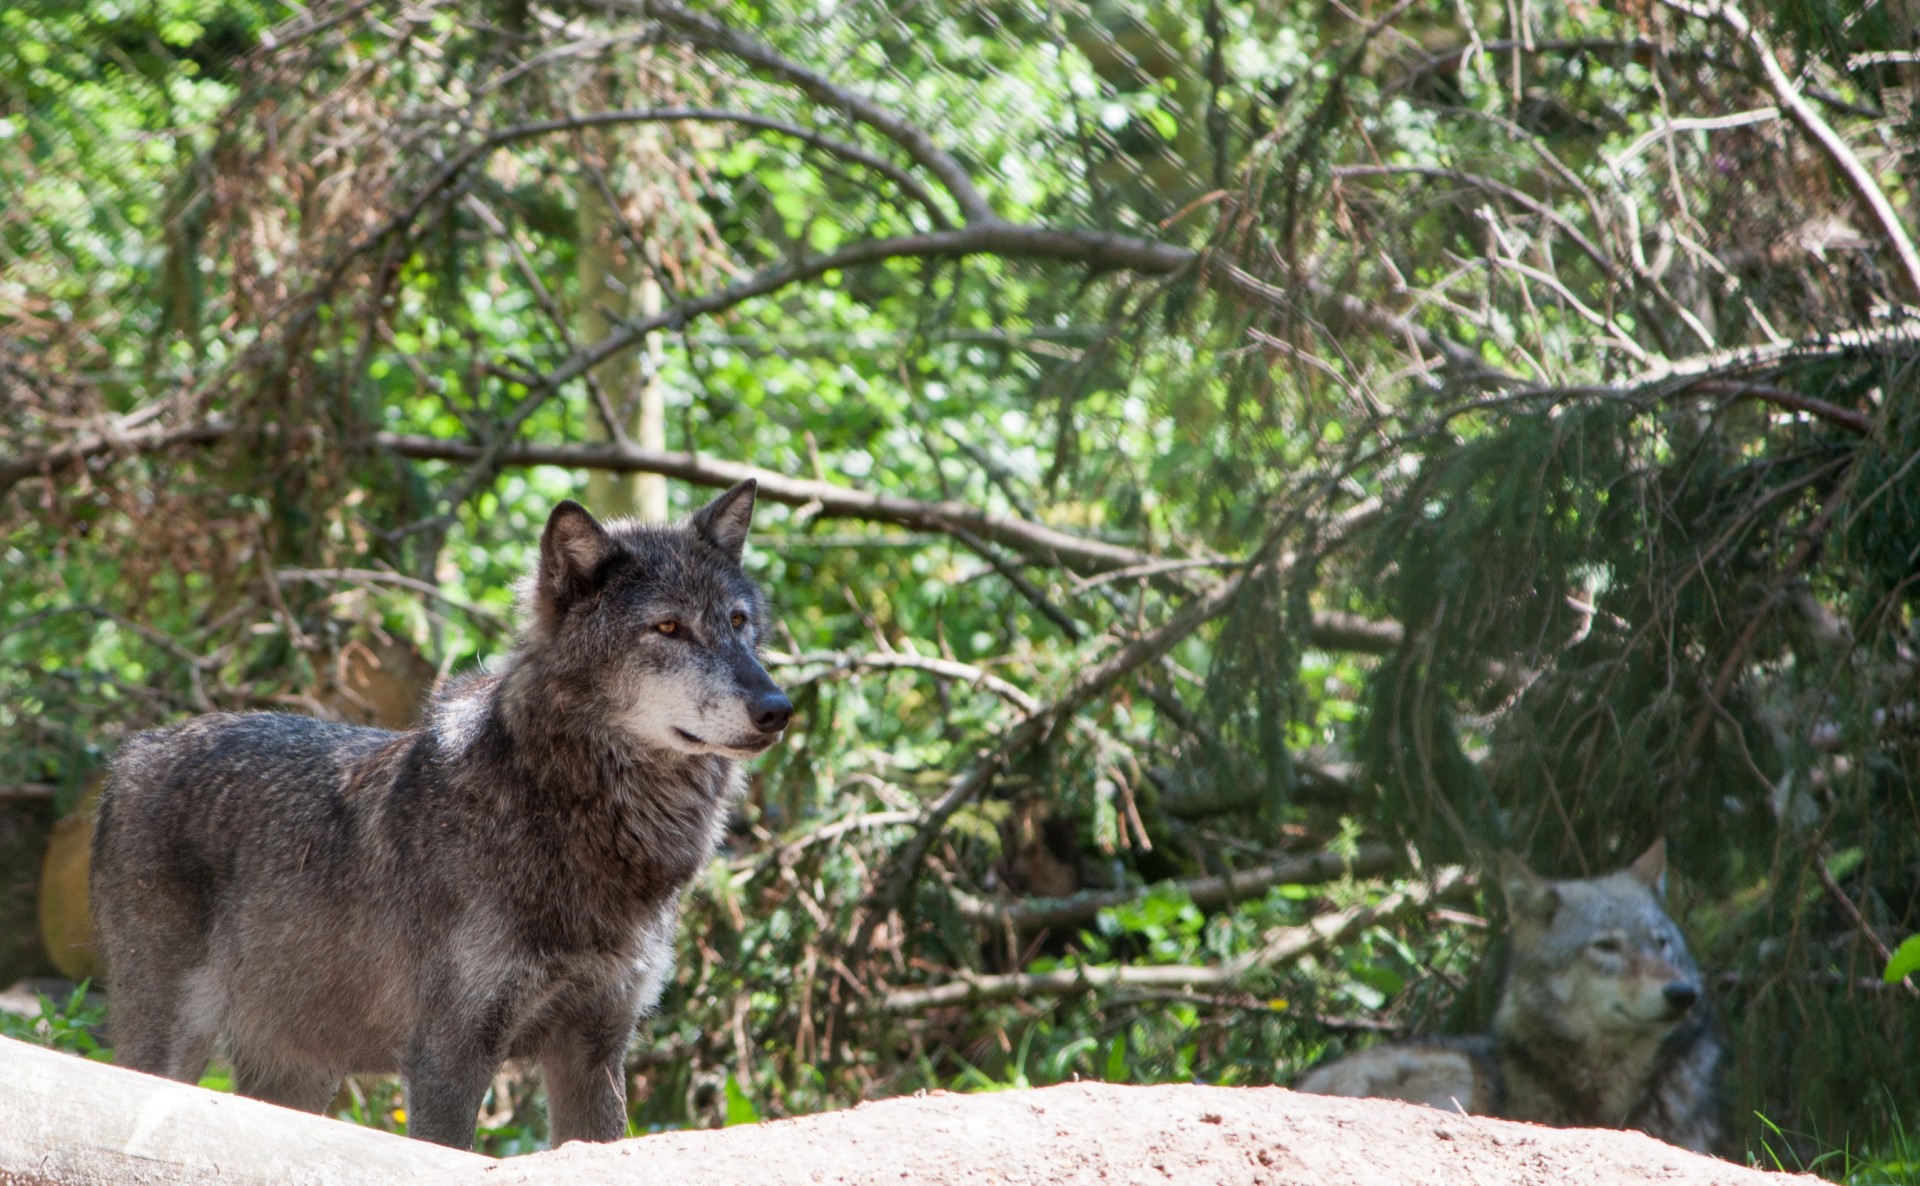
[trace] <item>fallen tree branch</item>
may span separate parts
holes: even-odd
[[[1217,965],[1084,966],[1047,972],[967,976],[938,986],[889,991],[879,1000],[879,1008],[892,1013],[911,1013],[933,1008],[1019,999],[1072,996],[1114,988],[1216,988],[1234,986],[1251,974],[1351,940],[1370,927],[1388,925],[1420,913],[1432,903],[1459,895],[1470,889],[1474,881],[1459,867],[1440,869],[1432,882],[1390,895],[1375,904],[1326,914],[1302,925],[1275,929],[1260,947]]]
[[[1201,909],[1214,909],[1262,895],[1277,884],[1317,884],[1349,875],[1359,878],[1383,875],[1405,865],[1404,854],[1388,845],[1363,845],[1351,862],[1325,851],[1272,863],[1224,876],[1208,876],[1162,882],[1140,889],[1086,892],[1062,898],[1033,898],[1000,903],[956,890],[948,891],[958,913],[971,922],[1025,931],[1086,925],[1103,910],[1119,907],[1170,891],[1186,895]]]
[[[1079,536],[1010,516],[996,515],[956,501],[931,502],[867,493],[692,453],[648,450],[628,445],[548,445],[516,442],[499,450],[501,464],[544,465],[659,474],[701,486],[724,487],[752,477],[759,483],[758,498],[805,508],[822,517],[862,519],[945,533],[954,525],[1032,558],[1078,571],[1100,571],[1151,562],[1158,558],[1136,549]],[[483,455],[483,447],[471,442],[393,433],[378,433],[373,444],[408,458],[469,462]]]

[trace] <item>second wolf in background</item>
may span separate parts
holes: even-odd
[[[1509,906],[1513,955],[1491,1034],[1390,1043],[1314,1068],[1298,1081],[1295,1089],[1319,1094],[1393,1099],[1480,1114],[1557,1126],[1635,1129],[1695,1152],[1718,1152],[1722,1138],[1717,1087],[1722,1048],[1701,988],[1699,971],[1662,903],[1665,875],[1665,843],[1657,842],[1628,868],[1593,880],[1546,881],[1511,854],[1503,857],[1502,880]]]

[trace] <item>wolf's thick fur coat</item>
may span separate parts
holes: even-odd
[[[500,1062],[511,1055],[537,1058],[545,1074],[553,1141],[618,1139],[626,1131],[624,1055],[638,1018],[654,1006],[669,973],[681,891],[710,859],[736,779],[736,762],[778,741],[792,709],[755,657],[768,614],[763,596],[739,565],[755,495],[750,481],[723,494],[681,527],[599,523],[571,501],[552,511],[523,601],[524,633],[499,671],[458,682],[432,703],[420,727],[402,734],[281,714],[210,715],[130,739],[119,752],[99,811],[92,892],[110,977],[110,1030],[120,1064],[192,1082],[223,1042],[241,1093],[311,1111],[326,1106],[345,1074],[399,1070],[406,1080],[410,1133],[442,1144],[471,1147],[478,1107]]]
[[[1693,959],[1660,901],[1664,888],[1664,844],[1657,843],[1630,867],[1593,880],[1546,881],[1513,857],[1505,858],[1502,878],[1509,905],[1512,957],[1491,1034],[1390,1043],[1322,1065],[1302,1076],[1295,1089],[1321,1094],[1394,1099],[1555,1126],[1635,1129],[1694,1151],[1717,1152],[1722,1142],[1718,1086],[1721,1047]]]

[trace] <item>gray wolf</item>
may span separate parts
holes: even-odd
[[[110,983],[109,1027],[121,1065],[193,1082],[217,1043],[223,1043],[240,1093],[308,1111],[324,1108],[347,1073],[400,1071],[412,1136],[471,1148],[479,1105],[500,1063],[511,1056],[537,1059],[544,1073],[553,1141],[619,1139],[626,1131],[624,1056],[638,1019],[655,1005],[669,974],[681,892],[712,855],[737,778],[735,765],[779,740],[793,708],[756,659],[768,605],[740,565],[756,492],[751,480],[729,490],[678,527],[599,522],[571,500],[553,509],[522,596],[523,632],[499,671],[457,683],[431,704],[419,728],[398,733],[274,713],[205,716],[130,739],[115,758],[100,808],[91,885]]]
[[[1553,1126],[1631,1128],[1694,1151],[1716,1152],[1722,1141],[1717,1083],[1722,1049],[1693,959],[1664,907],[1665,843],[1657,842],[1629,867],[1595,879],[1548,882],[1509,853],[1502,858],[1502,881],[1509,907],[1512,956],[1491,1034],[1386,1044],[1312,1069],[1295,1084],[1297,1090],[1321,1094],[1394,1099]]]

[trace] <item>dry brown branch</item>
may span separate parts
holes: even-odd
[[[132,454],[160,451],[178,444],[208,444],[222,439],[231,433],[233,426],[229,421],[212,420],[171,427],[153,426],[124,432],[116,431],[89,433],[36,456],[9,458],[0,455],[0,496],[20,482],[37,475],[56,473],[99,456],[116,453]]]
[[[1867,209],[1896,256],[1907,299],[1920,301],[1920,255],[1904,223],[1875,178],[1841,135],[1815,110],[1780,64],[1768,40],[1731,0],[1714,0],[1705,13],[1718,18],[1740,38],[1758,62],[1770,88],[1795,123],[1813,140],[1843,176],[1848,188]]]
[[[1208,876],[1158,883],[1144,889],[1089,892],[1062,898],[1035,898],[1006,902],[991,901],[957,890],[948,891],[958,913],[972,922],[1024,931],[1086,925],[1103,910],[1124,906],[1154,894],[1171,891],[1187,895],[1201,909],[1213,909],[1259,896],[1278,884],[1315,884],[1350,875],[1357,878],[1382,876],[1405,865],[1404,853],[1384,844],[1363,845],[1350,862],[1332,853],[1316,853],[1267,864],[1225,876]]]
[[[1422,912],[1429,904],[1455,897],[1472,888],[1473,880],[1460,868],[1440,869],[1432,882],[1389,895],[1376,904],[1329,913],[1300,926],[1277,928],[1255,949],[1216,965],[1083,966],[1041,973],[971,975],[934,987],[892,990],[880,998],[879,1008],[892,1013],[909,1013],[934,1008],[1009,1000],[1069,996],[1113,988],[1218,988],[1234,986],[1251,974],[1354,939],[1367,928],[1393,924]]]
[[[1690,390],[1735,398],[1756,400],[1832,423],[1858,435],[1869,436],[1874,433],[1874,420],[1863,413],[1769,384],[1712,379],[1692,383]]]

